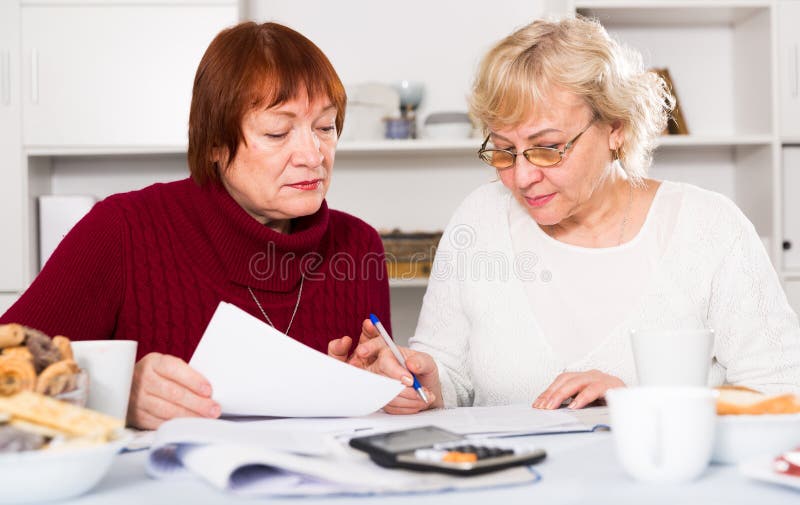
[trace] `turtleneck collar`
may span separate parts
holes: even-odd
[[[228,279],[235,283],[261,290],[280,292],[289,292],[296,288],[302,272],[308,273],[319,261],[314,261],[314,255],[323,253],[320,249],[322,239],[328,229],[329,211],[325,200],[317,212],[311,215],[293,219],[291,223],[291,232],[287,234],[280,233],[257,221],[238,204],[221,184],[210,183],[192,192],[195,196],[193,203],[206,233]]]

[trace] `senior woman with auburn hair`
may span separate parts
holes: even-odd
[[[416,332],[406,353],[407,366],[435,397],[432,406],[483,405],[529,402],[536,408],[557,408],[570,397],[569,407],[580,408],[603,396],[608,389],[636,383],[629,331],[639,328],[680,329],[712,328],[716,331],[709,384],[735,383],[767,392],[800,391],[800,329],[754,227],[732,202],[720,195],[686,184],[647,179],[647,172],[656,138],[664,129],[673,101],[661,78],[643,68],[640,55],[617,44],[596,21],[579,18],[553,22],[536,21],[499,42],[482,60],[471,98],[471,112],[488,133],[478,156],[496,171],[500,182],[479,188],[457,209],[440,243]],[[379,338],[358,345],[353,362],[409,383],[408,373],[385,351]],[[393,413],[412,413],[428,407],[408,388],[385,408]],[[333,343],[340,359],[345,359],[343,344]],[[494,273],[485,268],[491,260]]]
[[[69,233],[22,298],[2,316],[2,322],[21,323],[51,334],[63,334],[76,339],[134,339],[139,343],[128,416],[131,425],[153,429],[166,419],[181,416],[217,417],[221,410],[212,399],[211,385],[187,364],[220,300],[230,302],[308,346],[324,352],[332,339],[360,333],[364,315],[377,311],[389,322],[389,298],[382,244],[376,231],[359,219],[327,208],[325,196],[331,182],[336,144],[342,128],[346,98],[342,83],[325,55],[306,37],[280,24],[247,22],[223,31],[211,42],[196,72],[190,113],[188,158],[191,178],[110,197],[97,204]]]

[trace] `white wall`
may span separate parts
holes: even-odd
[[[492,44],[518,27],[528,23],[543,13],[545,2],[534,0],[495,0],[490,2],[473,0],[404,0],[400,2],[307,0],[292,2],[281,0],[252,0],[249,14],[254,20],[279,22],[299,31],[316,43],[331,60],[345,84],[369,81],[390,82],[403,79],[425,81],[427,94],[420,109],[420,118],[435,110],[466,110],[466,98],[479,58]]]

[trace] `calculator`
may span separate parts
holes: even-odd
[[[366,452],[376,464],[391,468],[403,468],[419,471],[436,472],[459,475],[476,475],[495,471],[514,466],[535,464],[547,457],[544,450],[515,440],[491,439],[478,440],[468,439],[461,435],[433,426],[421,427],[355,438],[349,441],[351,447]]]

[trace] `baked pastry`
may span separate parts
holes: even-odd
[[[30,361],[11,356],[0,355],[0,395],[5,396],[24,391],[33,391],[36,384],[37,376],[33,365]]]
[[[717,415],[745,415],[778,414],[800,413],[800,398],[793,394],[766,395],[758,391],[749,388],[738,386],[725,386],[717,388],[719,395],[717,402]]]
[[[8,347],[2,350],[2,356],[14,357],[28,361],[33,365],[33,356],[26,346],[20,345],[21,346]]]
[[[22,345],[25,338],[25,334],[23,326],[11,323],[13,324],[8,324],[0,325],[0,348],[4,348]]]
[[[113,438],[115,432],[125,427],[123,421],[98,412],[79,407],[33,392],[22,392],[9,397],[0,397],[0,413],[9,414],[12,418],[12,424],[17,421],[27,422],[60,432],[68,436],[76,437],[89,437],[100,442],[105,442]]]
[[[36,381],[35,392],[43,394],[53,396],[75,389],[76,385],[76,378],[80,370],[76,362],[72,360],[62,360],[49,366],[40,373]]]
[[[54,363],[62,360],[61,352],[53,343],[50,337],[39,331],[28,327],[24,327],[25,333],[25,345],[34,357],[34,366],[37,374],[42,372],[46,368]]]
[[[58,335],[60,336],[53,337],[52,342],[54,346],[58,349],[61,355],[61,360],[73,360],[74,356],[72,351],[70,339],[64,336]]]

